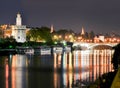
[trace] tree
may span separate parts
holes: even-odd
[[[0,28],[0,38],[3,38],[3,31],[1,25]]]
[[[114,47],[115,51],[113,55],[112,61],[114,69],[115,70],[119,69],[118,68],[118,65],[120,65],[120,44],[119,44]]]
[[[39,41],[43,42],[41,41],[48,42],[52,42],[52,36],[50,32],[50,28],[44,27],[40,27],[42,28],[32,28],[32,29],[28,31],[27,35],[27,39],[30,40],[37,42]]]
[[[93,31],[92,30],[89,34],[89,39],[94,39],[94,37],[95,35]]]
[[[84,38],[87,39],[88,39],[88,32],[85,32]]]
[[[57,31],[53,34],[60,35],[61,37],[61,39],[59,39],[60,41],[63,40],[67,40],[68,39],[68,40],[72,37],[73,39],[74,33],[72,30],[63,29],[61,29]],[[67,38],[67,39],[65,38],[66,36]]]
[[[40,32],[39,36],[40,38],[47,42],[52,42],[52,36],[50,32],[50,28],[46,27],[41,27],[39,30],[39,34]]]
[[[33,28],[34,29],[29,30],[27,34],[27,38],[30,38],[30,40],[35,41],[37,41],[37,33],[38,35],[37,29]]]
[[[12,37],[14,36],[9,36],[11,37],[6,37],[5,40],[11,42],[16,42],[16,40]]]

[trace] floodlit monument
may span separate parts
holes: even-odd
[[[12,35],[16,40],[18,42],[22,43],[26,41],[26,26],[24,25],[22,25],[22,20],[21,15],[22,14],[18,13],[16,19],[16,25],[12,25]]]

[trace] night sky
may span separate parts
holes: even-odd
[[[85,31],[89,32],[92,30],[96,33],[109,33],[113,32],[116,33],[120,33],[120,0],[1,0],[0,3],[0,24],[15,24],[15,21],[16,15],[19,11],[21,13],[23,20],[23,24],[32,27],[38,27],[45,26],[50,27],[51,23],[52,25],[53,23],[55,30],[64,29],[71,29],[75,31],[76,32],[81,32],[82,27],[84,27]]]

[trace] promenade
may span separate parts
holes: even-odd
[[[117,73],[115,77],[111,86],[111,88],[120,88],[120,68],[119,68]]]

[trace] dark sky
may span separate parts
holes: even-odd
[[[92,30],[96,33],[112,33],[110,32],[120,33],[120,0],[1,0],[0,3],[0,24],[15,24],[16,13],[20,12],[23,18],[23,24],[30,26],[37,27],[46,26],[50,27],[51,23],[52,25],[53,23],[55,30],[62,29],[71,29],[75,31],[76,32],[81,32],[82,27],[88,32]]]

